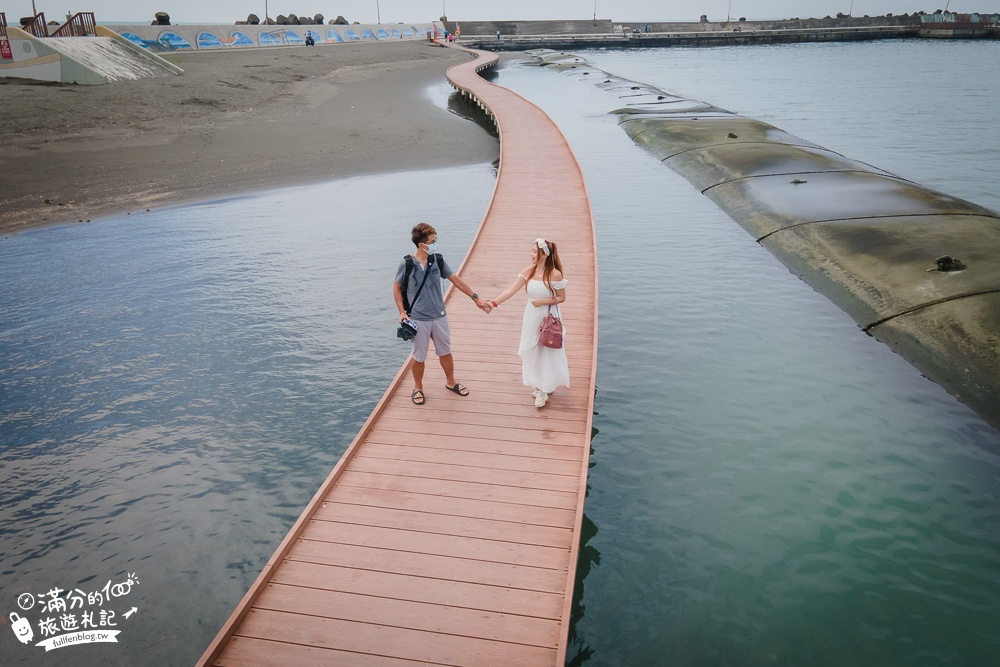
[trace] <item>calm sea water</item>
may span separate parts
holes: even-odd
[[[796,278],[688,183],[631,143],[606,112],[623,104],[582,77],[522,65],[503,70],[497,80],[541,105],[559,124],[584,167],[598,230],[601,298],[598,411],[586,512],[590,534],[581,560],[582,586],[570,663],[602,665],[983,665],[1000,663],[1000,434],[882,345],[861,332],[852,320]],[[1000,42],[911,42],[589,52],[581,54],[608,71],[771,122],[794,134],[936,188],[998,209],[995,116],[996,93],[984,84],[1000,71]]]
[[[503,68],[497,80],[542,105],[561,125],[584,168],[598,229],[601,294],[598,409],[571,663],[597,665],[979,665],[1000,663],[999,433],[856,326],[847,316],[795,278],[692,186],[633,145],[608,114],[620,101],[582,80],[529,65]],[[440,228],[444,252],[457,261],[470,242],[492,191],[493,169],[481,167],[377,176],[28,232],[0,239],[0,570],[0,618],[20,611],[20,595],[60,588],[93,592],[134,572],[140,583],[114,605],[123,631],[118,644],[64,648],[52,653],[21,646],[2,630],[4,665],[189,665],[199,656],[376,403],[407,352],[390,336],[393,314],[387,285],[414,220],[428,219]],[[982,84],[996,79],[1000,43],[912,42],[588,53],[604,69],[763,119],[844,154],[994,208],[998,139],[991,126],[995,101]],[[445,86],[430,92],[445,106]]]
[[[0,612],[29,618],[38,635],[39,605],[25,612],[16,605],[19,594],[79,590],[89,594],[134,572],[141,583],[113,606],[122,632],[118,644],[65,647],[51,653],[19,645],[1,625],[2,665],[191,665],[196,661],[362,425],[406,357],[409,347],[396,340],[390,281],[401,256],[412,250],[408,230],[424,218],[440,226],[443,250],[457,265],[478,227],[496,179],[492,165],[370,177],[102,220],[91,224],[39,229],[0,239],[0,499]],[[140,610],[124,622],[120,616],[134,605]]]

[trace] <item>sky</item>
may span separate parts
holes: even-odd
[[[35,9],[46,14],[46,20],[63,21],[68,12],[93,11],[98,23],[125,23],[148,24],[158,11],[166,11],[174,23],[232,23],[246,18],[251,12],[263,17],[266,5],[269,16],[292,13],[308,17],[320,12],[328,20],[342,14],[350,22],[372,23],[425,22],[439,18],[444,11],[450,20],[507,20],[586,19],[596,17],[622,22],[651,21],[697,21],[703,13],[712,21],[725,21],[727,17],[757,19],[821,17],[851,12],[854,16],[911,13],[922,10],[931,13],[938,9],[960,12],[1000,13],[1000,0],[806,0],[591,0],[507,0],[488,2],[484,0],[321,0],[133,0],[88,0],[80,6],[65,0],[34,0]],[[32,0],[0,0],[0,12],[6,12],[8,24],[17,25],[20,17],[32,15]]]

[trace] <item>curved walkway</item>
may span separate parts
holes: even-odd
[[[595,382],[597,302],[596,262],[593,222],[582,174],[561,133],[542,111],[510,91],[483,81],[476,72],[497,62],[497,55],[473,53],[476,59],[450,68],[447,75],[456,88],[477,101],[497,123],[501,140],[501,165],[492,201],[460,273],[481,294],[493,296],[507,286],[527,260],[531,242],[540,235],[558,243],[569,283],[564,313],[572,389],[556,392],[542,411],[533,407],[528,388],[522,386],[518,348],[523,300],[517,298],[487,317],[453,289],[447,297],[458,379],[472,389],[465,399],[446,391],[440,366],[428,362],[425,383],[427,405],[413,406],[407,361],[360,431],[200,661],[199,665],[564,665],[588,467]]]

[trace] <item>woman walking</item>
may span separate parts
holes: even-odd
[[[522,359],[523,384],[532,388],[536,407],[544,407],[550,394],[559,386],[570,387],[568,363],[564,347],[556,349],[539,345],[539,329],[543,319],[550,313],[561,320],[560,304],[566,300],[566,282],[555,243],[537,238],[531,248],[532,264],[521,271],[511,286],[491,302],[496,308],[524,287],[528,298],[523,317],[521,337],[518,352]]]

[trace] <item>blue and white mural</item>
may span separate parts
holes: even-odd
[[[226,48],[304,45],[306,34],[311,34],[316,44],[335,44],[350,41],[376,41],[394,39],[423,39],[427,31],[432,29],[429,23],[424,30],[412,25],[391,26],[355,24],[351,26],[316,26],[314,30],[303,26],[251,25],[241,25],[234,30],[231,26],[201,25],[177,25],[165,30],[161,26],[149,25],[111,25],[107,26],[138,46],[153,52],[204,49],[209,50]]]
[[[137,35],[131,32],[126,31],[121,33],[121,36],[129,40],[139,46],[148,50],[159,51],[167,50],[166,47],[156,40],[150,39],[151,40],[144,39]]]
[[[219,37],[212,33],[208,32],[202,32],[198,34],[197,42],[199,49],[204,49],[239,46],[256,46],[256,44],[246,35],[238,31],[234,31],[227,37]]]
[[[161,45],[169,50],[184,50],[193,48],[191,44],[185,39],[176,33],[167,31],[160,34],[158,38],[158,41]]]

